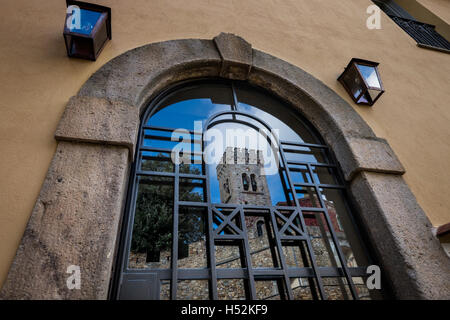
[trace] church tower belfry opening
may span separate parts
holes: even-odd
[[[219,164],[217,165],[216,170],[220,188],[220,198],[222,203],[245,204],[249,204],[259,206],[271,206],[271,199],[264,170],[264,161],[262,151],[244,148],[231,147],[227,147]]]

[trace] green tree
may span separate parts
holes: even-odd
[[[136,253],[147,253],[147,262],[152,261],[159,261],[159,254],[161,251],[170,250],[172,245],[173,211],[174,190],[172,178],[160,177],[152,176],[154,177],[140,177],[139,183],[134,221],[131,250]],[[179,241],[180,252],[190,243],[200,240],[204,234],[201,215],[196,214],[184,214],[180,216],[179,223],[180,237]],[[147,157],[142,160],[142,169],[148,171],[169,172],[173,172],[174,166],[170,158],[161,153],[155,156]],[[190,183],[180,183],[180,200],[187,201],[199,202],[203,201],[203,194],[195,189],[197,185]],[[200,170],[194,166],[180,164],[180,173],[201,174]]]

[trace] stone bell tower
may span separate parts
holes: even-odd
[[[268,186],[266,178],[264,174],[264,161],[262,151],[249,150],[244,148],[237,148],[227,147],[219,164],[217,165],[216,170],[220,188],[220,197],[222,203],[239,204],[245,204],[261,206],[271,206],[271,200]]]

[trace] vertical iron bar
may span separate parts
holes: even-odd
[[[318,300],[319,298],[317,294],[317,290],[316,285],[314,282],[314,279],[308,277],[308,284],[310,285],[310,289],[311,293],[313,299]],[[303,246],[303,244],[302,242],[299,246],[300,254],[301,252],[301,257],[304,262],[304,264],[306,267],[310,267],[310,262],[309,264],[307,252],[305,252],[305,250]]]
[[[235,90],[235,87],[233,81],[231,84],[232,95],[233,97],[233,102],[231,106],[232,111],[237,111],[238,102],[237,97]]]
[[[202,168],[204,171],[203,173],[206,177],[206,191],[208,206],[207,208],[208,212],[208,247],[209,257],[208,261],[210,269],[210,279],[209,284],[210,290],[209,295],[212,300],[218,300],[217,283],[217,277],[215,255],[215,243],[213,225],[213,216],[211,200],[210,182],[209,171],[206,162],[204,158],[205,156],[204,152],[205,148],[204,133],[203,131],[201,135],[202,143]]]
[[[128,236],[126,242],[127,240],[125,251],[125,256],[123,260],[123,270],[128,270],[128,258],[130,253],[131,243],[132,241],[135,212],[136,209],[137,195],[139,187],[139,177],[136,173],[136,170],[140,168],[141,158],[140,150],[137,154],[135,167],[133,171],[133,177],[129,180],[133,183],[132,190],[132,196],[130,204],[131,204],[130,209],[130,214],[127,228],[127,232]],[[143,133],[144,129],[143,131],[142,126],[138,138],[137,145],[139,146],[142,141]]]
[[[279,268],[281,263],[278,258],[277,260],[276,246],[276,242],[274,236],[274,227],[270,228],[271,223],[270,216],[270,210],[269,212],[269,216],[264,216],[264,221],[266,230],[266,234],[268,238],[269,246],[272,257],[272,260],[275,268]],[[281,253],[277,256],[279,256],[283,253]]]
[[[280,235],[277,230],[278,230],[275,217],[275,213],[273,211],[272,207],[270,211],[270,214],[272,222],[274,233],[274,235],[279,254],[284,278],[289,301],[294,299],[294,298],[291,286],[290,279],[288,275],[288,268],[285,260],[281,242],[280,239]]]
[[[279,170],[279,174],[281,181],[284,193],[286,198],[286,202],[288,205],[292,205],[292,203],[289,196],[289,191],[286,184],[285,178],[283,172],[283,170],[280,166]]]
[[[278,287],[278,293],[280,297],[280,300],[287,300],[286,291],[283,287],[283,283],[282,279],[278,278],[277,280],[276,278],[277,289]]]
[[[336,249],[341,265],[342,269],[347,280],[350,288],[353,299],[357,300],[358,298],[353,282],[346,264],[346,260],[343,254],[332,224],[329,216],[328,211],[321,193],[319,185],[314,177],[312,169],[310,164],[308,162],[307,166],[310,174],[313,180],[317,194],[318,198],[319,198],[320,204],[324,210],[324,213],[330,233]],[[344,290],[343,295],[346,294]]]
[[[175,156],[175,164],[175,168],[174,189],[174,194],[173,217],[173,224],[172,247],[172,264],[171,299],[176,301],[177,297],[177,290],[178,274],[177,270],[178,250],[178,228],[179,218],[178,214],[179,208],[178,209],[179,195],[179,163],[180,159],[178,150]]]
[[[286,174],[293,198],[296,206],[299,213],[302,228],[305,233],[306,242],[308,250],[310,255],[313,271],[319,288],[319,292],[320,296],[323,300],[327,300],[326,294],[324,290],[322,280],[320,275],[318,269],[316,262],[315,255],[312,247],[310,238],[307,232],[306,225],[304,221],[303,214],[301,210],[294,185],[292,181],[290,173],[286,159],[284,153],[282,144],[278,142],[280,150],[280,155],[283,163],[286,170]]]
[[[256,297],[256,292],[253,273],[253,268],[251,258],[248,236],[245,219],[245,215],[244,210],[242,205],[239,205],[239,212],[241,223],[241,230],[243,231],[244,245],[245,254],[248,273],[249,289],[250,299],[255,301]]]
[[[233,111],[237,111],[238,102],[236,92],[235,94],[235,89],[234,84],[235,83],[231,82],[231,87],[233,102],[232,100],[231,109]],[[233,112],[232,117],[233,118],[231,119],[236,120],[236,116]]]

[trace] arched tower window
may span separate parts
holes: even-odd
[[[261,237],[263,236],[263,232],[264,222],[262,221],[258,221],[257,224],[257,237]]]
[[[257,190],[257,184],[255,174],[251,174],[250,177],[251,181],[252,191],[256,192]]]
[[[230,194],[229,181],[229,180],[227,177],[226,181],[223,186],[224,186],[224,189],[226,193]]]
[[[346,199],[346,192],[340,172],[329,149],[312,126],[289,105],[266,92],[241,82],[218,80],[202,80],[178,85],[163,92],[151,102],[142,119],[134,166],[132,172],[127,211],[128,216],[121,265],[121,283],[117,298],[135,297],[143,291],[151,299],[213,299],[241,298],[260,299],[350,299],[371,296],[361,279],[366,275],[364,271],[369,261]],[[244,189],[260,192],[238,192],[240,180]],[[278,129],[278,135],[271,135],[272,129]],[[300,288],[298,283],[307,284],[308,288]],[[266,281],[263,287],[256,284],[260,281]]]
[[[242,182],[244,190],[247,191],[249,190],[249,182],[248,175],[245,173],[243,173],[242,176]]]

